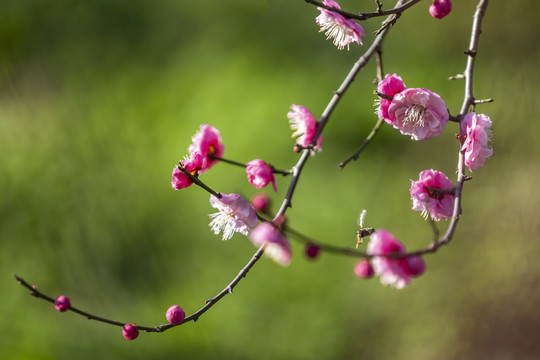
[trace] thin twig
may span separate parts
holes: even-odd
[[[220,161],[237,166],[245,168],[247,167],[247,164],[224,158],[213,155],[210,158]],[[284,175],[284,176],[292,174],[292,170],[281,170],[274,168],[274,166],[270,164],[267,165],[272,169],[273,174],[274,173]]]
[[[406,3],[402,5],[397,5],[393,8],[388,10],[381,10],[378,4],[378,10],[374,12],[361,13],[357,14],[345,11],[328,6],[325,5],[321,2],[314,0],[305,0],[306,2],[317,6],[340,14],[348,18],[359,20],[365,20],[369,18],[376,17],[385,16],[395,14],[399,14],[420,1],[421,0],[411,0]]]

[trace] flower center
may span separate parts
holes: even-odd
[[[415,104],[405,110],[405,121],[406,123],[410,122],[418,126],[424,126],[424,121],[426,108],[420,105],[416,104]]]
[[[333,38],[334,45],[338,47],[341,51],[345,46],[350,47],[346,41],[347,33],[347,29],[335,22],[328,22],[321,27],[320,32],[324,32],[328,39]]]

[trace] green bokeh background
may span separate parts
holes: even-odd
[[[539,82],[538,2],[491,1],[485,19],[475,74],[475,96],[497,100],[476,108],[493,119],[495,154],[464,188],[463,215],[452,243],[427,259],[428,272],[401,291],[356,278],[352,271],[355,260],[324,253],[315,263],[304,260],[300,244],[293,244],[294,262],[285,269],[263,258],[233,292],[197,321],[160,334],[143,334],[135,341],[125,341],[118,327],[88,321],[72,313],[57,313],[48,302],[34,299],[12,279],[15,272],[52,296],[67,294],[75,306],[106,317],[150,326],[164,323],[165,309],[178,303],[190,314],[225,286],[248,261],[255,249],[241,234],[224,243],[208,230],[208,194],[196,187],[176,192],[170,189],[170,171],[183,155],[200,123],[210,123],[221,131],[228,158],[245,162],[258,157],[285,169],[297,162],[285,114],[292,103],[303,104],[319,115],[363,48],[353,45],[350,51],[339,51],[316,30],[316,8],[299,0],[165,1],[4,0],[0,4],[0,273],[1,311],[0,359],[172,359],[540,359],[540,282],[539,157],[540,153],[537,90]],[[455,178],[457,124],[450,123],[441,137],[424,142],[413,142],[386,125],[357,161],[340,173],[335,166],[353,152],[375,122],[372,91],[375,66],[371,63],[362,71],[325,128],[323,151],[307,163],[288,215],[291,225],[309,235],[336,245],[353,245],[359,211],[368,208],[367,225],[390,230],[412,250],[428,244],[431,230],[419,213],[410,210],[409,183],[423,169],[436,168]],[[454,1],[453,14],[440,21],[427,15],[428,0],[408,11],[385,41],[384,71],[401,75],[408,87],[427,87],[443,96],[454,115],[460,109],[464,83],[445,79],[463,70],[475,1]],[[219,164],[202,178],[218,191],[254,195],[241,169]],[[350,11],[373,10],[373,1],[340,1]],[[285,194],[289,178],[278,178],[278,194],[265,190],[279,203]],[[370,44],[380,19],[363,23]]]

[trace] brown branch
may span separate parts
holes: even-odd
[[[348,18],[359,20],[365,20],[369,18],[375,17],[386,16],[396,14],[400,14],[407,9],[412,6],[419,2],[421,0],[411,0],[404,4],[397,5],[393,8],[388,10],[381,10],[381,6],[378,2],[378,10],[374,12],[369,12],[356,14],[332,7],[324,5],[323,3],[315,0],[305,0],[306,2],[317,6],[340,14]]]
[[[220,300],[228,294],[232,294],[233,290],[240,281],[246,276],[249,271],[262,255],[264,251],[263,247],[260,247],[255,253],[250,260],[241,270],[235,278],[220,292],[215,296],[204,303],[206,304],[194,313],[186,317],[181,324],[165,324],[152,327],[146,326],[136,325],[137,329],[147,332],[163,332],[171,328],[185,323],[191,321],[197,321],[200,317]],[[70,306],[68,310],[76,313],[90,320],[93,320],[121,327],[129,323],[120,322],[92,314],[74,307]],[[38,287],[29,285],[25,280],[14,274],[15,279],[23,286],[29,289],[32,296],[46,300],[54,304],[54,299],[36,289]]]

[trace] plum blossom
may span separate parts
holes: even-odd
[[[269,222],[262,222],[249,233],[249,238],[256,247],[265,246],[264,254],[283,266],[289,265],[291,261],[291,247],[285,235],[273,224]]]
[[[401,92],[406,89],[405,83],[403,82],[402,78],[394,73],[393,75],[387,74],[385,77],[378,85],[377,92],[388,96],[393,98],[397,94]],[[388,124],[393,125],[393,117],[391,120],[388,116],[388,109],[392,101],[392,100],[380,97],[375,101],[378,105],[377,112],[379,119],[384,119]]]
[[[293,131],[293,137],[298,136],[297,144],[304,148],[309,146],[313,139],[316,133],[318,124],[311,112],[304,106],[292,104],[291,111],[288,112],[287,116],[289,120],[290,126]],[[322,135],[320,135],[314,148],[311,152],[312,157],[315,153],[314,150],[322,151],[321,145],[322,141]]]
[[[439,19],[443,18],[444,17],[450,13],[452,9],[452,4],[450,0],[434,0],[432,4],[430,5],[429,10],[430,15],[434,18]]]
[[[321,7],[316,8],[322,13],[316,18],[316,22],[321,28],[319,32],[324,32],[328,39],[333,38],[333,43],[340,51],[346,47],[349,51],[349,45],[352,41],[362,45],[362,41],[361,36],[365,36],[365,32],[361,25],[360,25],[353,20],[333,11],[331,11]],[[332,0],[323,0],[324,5],[340,10],[341,9],[338,3]]]
[[[183,161],[180,162],[180,166],[184,167],[184,169],[191,173],[193,176],[197,176],[202,166],[202,161],[203,159],[200,153],[192,153],[190,157],[186,157]],[[173,189],[177,190],[181,189],[186,188],[192,185],[193,181],[185,173],[181,171],[178,165],[173,170],[172,175],[172,179],[171,181]]]
[[[442,193],[432,189],[451,190],[455,187],[445,174],[436,170],[430,169],[422,171],[419,175],[419,180],[415,181],[411,180],[410,195],[411,195],[413,204],[412,209],[417,211],[421,211],[425,219],[429,215],[433,220],[437,221],[451,217],[453,212],[455,195],[448,193]]]
[[[393,120],[392,126],[400,131],[404,135],[410,135],[413,140],[426,140],[441,134],[449,119],[449,116],[446,104],[439,95],[427,89],[421,88],[408,88],[395,95],[388,109],[388,118]]]
[[[224,146],[222,142],[220,132],[212,126],[205,124],[201,124],[200,129],[192,138],[192,143],[189,147],[189,152],[192,156],[194,152],[202,155],[202,164],[200,172],[205,172],[219,160],[214,159],[213,156],[222,157],[224,150]]]
[[[367,254],[374,255],[372,259],[372,264],[374,273],[379,276],[382,284],[387,285],[391,285],[398,289],[402,289],[411,282],[411,277],[420,275],[425,268],[425,264],[422,259],[417,256],[406,258],[394,258],[376,255],[400,254],[406,253],[406,247],[387,230],[381,229],[371,235],[370,240],[367,246]],[[363,271],[360,275],[364,274]]]
[[[209,225],[214,234],[218,234],[223,231],[222,239],[227,240],[231,238],[236,231],[247,236],[250,230],[257,225],[258,219],[254,208],[243,198],[237,194],[232,193],[230,194],[222,194],[221,199],[213,195],[210,196],[210,205],[220,211],[209,215],[212,220]]]
[[[465,156],[465,164],[469,169],[471,171],[481,168],[484,164],[486,159],[492,156],[493,150],[489,145],[490,139],[492,135],[491,128],[492,123],[490,119],[487,115],[472,112],[464,116],[460,126],[461,130],[461,136],[465,138],[461,148]]]
[[[277,192],[277,190],[273,169],[262,160],[256,159],[247,163],[246,170],[247,175],[249,183],[258,188],[263,188],[271,182],[275,191]]]

